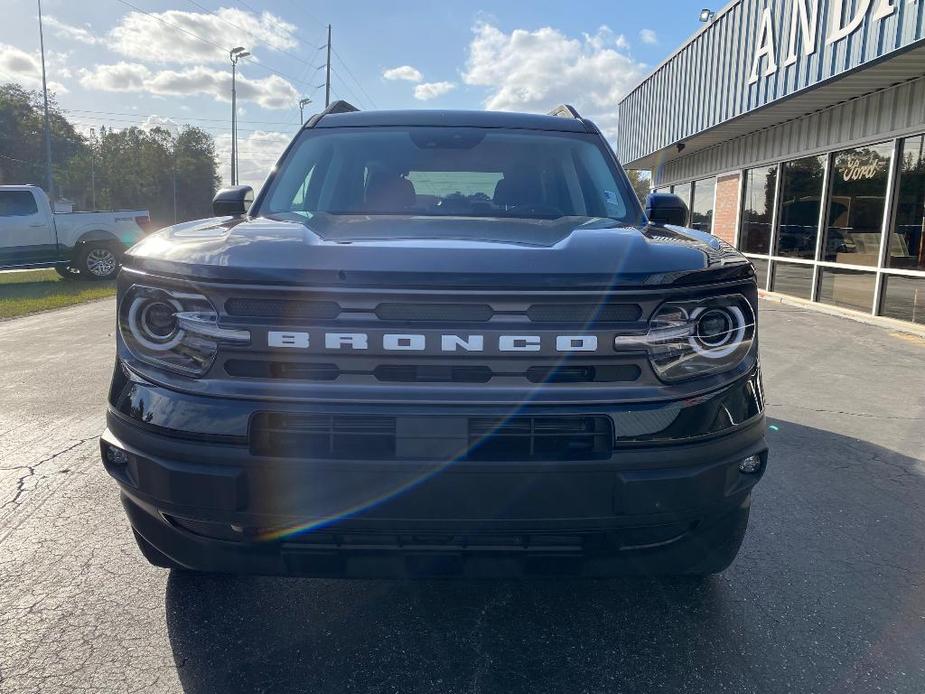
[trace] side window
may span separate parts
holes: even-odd
[[[0,216],[5,217],[31,216],[38,213],[38,209],[33,194],[28,191],[2,191],[0,194]]]

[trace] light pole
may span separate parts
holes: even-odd
[[[232,125],[231,140],[232,144],[231,149],[231,185],[237,185],[237,128],[236,105],[236,64],[239,59],[251,55],[244,47],[234,47],[229,53],[232,66]]]
[[[89,128],[90,140],[90,152],[91,174],[91,191],[92,199],[91,206],[94,211],[96,210],[95,183],[95,147],[96,133],[94,128]]]
[[[46,76],[42,14],[41,0],[38,0],[38,14],[40,38],[40,44],[42,75],[42,80],[44,107],[44,132],[47,186],[47,194],[53,205],[55,198],[54,186],[52,168],[51,139],[49,119],[48,98]]]
[[[299,100],[300,116],[300,123],[304,125],[304,107],[312,102],[311,98],[306,97]]]

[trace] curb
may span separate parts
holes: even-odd
[[[759,298],[765,301],[809,309],[825,314],[848,319],[865,324],[888,329],[897,332],[925,338],[925,326],[885,317],[866,314],[862,312],[821,303],[759,289]]]

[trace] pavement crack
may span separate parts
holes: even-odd
[[[24,470],[25,472],[18,477],[15,492],[13,497],[2,504],[0,508],[4,508],[8,506],[19,506],[23,495],[28,491],[26,486],[29,479],[35,476],[41,466],[91,441],[99,438],[99,434],[88,438],[81,439],[50,455],[32,464],[5,468],[8,470]]]

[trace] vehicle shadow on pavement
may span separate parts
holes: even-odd
[[[169,635],[180,680],[186,692],[457,692],[702,691],[861,691],[876,686],[899,691],[923,691],[925,660],[922,656],[925,560],[920,550],[925,542],[925,479],[920,461],[863,441],[790,422],[773,419],[769,433],[772,449],[769,469],[754,498],[751,527],[738,560],[725,574],[704,580],[631,578],[602,580],[553,579],[497,582],[328,580],[198,575],[172,572],[167,583],[166,608]]]

